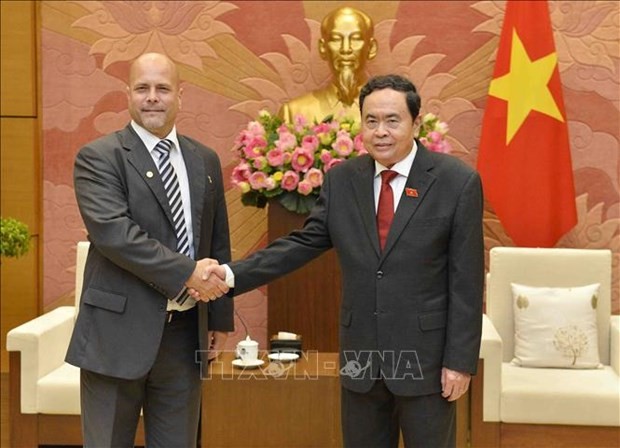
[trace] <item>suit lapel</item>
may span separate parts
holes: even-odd
[[[129,124],[127,127],[120,132],[120,138],[124,149],[128,151],[128,162],[135,168],[139,175],[150,188],[173,228],[175,228],[167,195],[157,167],[147,149],[136,133],[133,130]]]
[[[201,221],[203,213],[204,201],[207,178],[210,183],[211,177],[206,175],[203,158],[196,152],[196,146],[191,140],[179,135],[178,137],[187,172],[189,185],[192,215],[193,242],[195,251],[199,250],[200,236]]]
[[[386,256],[395,244],[427,193],[430,189],[436,178],[428,172],[434,167],[433,162],[429,152],[425,147],[418,142],[418,150],[409,175],[406,182],[405,189],[401,197],[387,238],[385,247],[382,255],[382,259]],[[411,194],[407,194],[408,188]]]
[[[380,253],[377,227],[376,222],[376,214],[374,200],[374,160],[368,156],[366,161],[360,165],[357,176],[351,179],[354,194],[362,220],[365,229],[373,247],[378,257]]]

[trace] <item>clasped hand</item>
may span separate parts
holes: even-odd
[[[225,282],[226,274],[225,268],[218,263],[217,260],[206,258],[197,262],[195,270],[185,284],[187,286],[189,295],[198,301],[198,300],[207,302],[211,300],[215,300],[228,292],[229,288]]]

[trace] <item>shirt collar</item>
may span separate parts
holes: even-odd
[[[150,154],[153,151],[155,147],[162,139],[156,136],[132,120],[131,123],[132,127],[146,147]],[[174,150],[174,148],[180,148],[176,131],[176,126],[174,126],[170,132],[164,139],[167,139],[173,142],[173,148],[170,150]]]
[[[395,171],[400,175],[408,177],[414,160],[418,149],[416,141],[414,139],[411,151],[406,157],[395,164],[389,169]],[[380,176],[381,172],[388,169],[388,168],[381,164],[375,160],[375,177]]]

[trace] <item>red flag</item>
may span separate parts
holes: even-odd
[[[518,246],[551,247],[577,223],[575,196],[566,117],[547,1],[526,1],[508,0],[492,79],[484,115],[478,159],[478,169],[482,178],[485,194],[508,234]]]

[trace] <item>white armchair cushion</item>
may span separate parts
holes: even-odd
[[[484,313],[483,318],[480,357],[484,361],[483,405],[483,421],[500,421],[501,372],[502,360],[502,341],[496,329],[488,316]]]
[[[9,331],[7,335],[7,351],[21,351],[21,412],[29,414],[37,413],[37,384],[38,380],[62,365],[74,325],[75,308],[71,306],[63,306],[44,314]]]
[[[551,424],[609,426],[620,426],[620,380],[617,373],[608,365],[602,369],[562,370],[561,377],[556,369],[518,367],[509,363],[502,363],[501,421],[511,423]]]
[[[616,373],[616,374],[620,375],[620,315],[615,315],[610,317],[610,352],[610,364]]]
[[[81,411],[80,400],[80,369],[67,363],[63,363],[60,367],[39,379],[38,384],[37,408],[39,413],[52,414],[80,415]]]
[[[513,364],[521,366],[536,367],[579,368],[602,368],[599,357],[596,310],[598,299],[599,284],[565,288],[549,287],[535,287],[512,283],[515,342]]]

